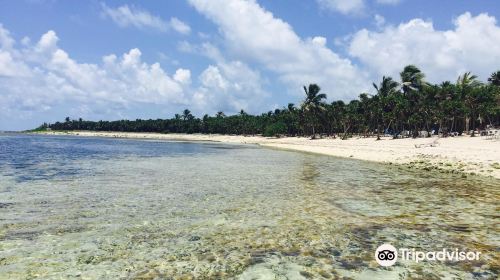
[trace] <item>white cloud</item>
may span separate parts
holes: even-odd
[[[225,59],[219,49],[212,44],[208,42],[205,42],[201,44],[193,44],[186,41],[182,41],[178,43],[177,48],[179,51],[192,54],[200,54],[209,58],[217,62],[226,60]]]
[[[0,128],[10,127],[8,123],[14,115],[17,122],[31,119],[31,127],[42,121],[51,121],[51,116],[58,115],[57,119],[61,119],[60,114],[67,114],[73,117],[113,119],[127,117],[122,114],[132,108],[142,108],[167,107],[173,109],[188,107],[199,113],[213,113],[219,110],[227,112],[237,112],[241,109],[260,112],[262,103],[268,95],[262,87],[265,83],[260,74],[241,61],[226,61],[217,48],[208,43],[193,47],[216,62],[208,67],[198,77],[199,85],[191,86],[191,71],[180,67],[171,76],[157,63],[148,64],[142,60],[142,52],[136,47],[120,56],[113,54],[104,56],[101,63],[84,63],[76,61],[64,50],[58,46],[59,37],[51,30],[42,35],[39,40],[32,44],[28,42],[16,49],[16,43],[8,31],[0,25]]]
[[[402,1],[400,0],[377,0],[376,2],[380,4],[383,4],[394,5],[398,4]]]
[[[184,22],[178,19],[179,18],[172,17],[170,20],[170,25],[173,29],[179,33],[186,35],[190,33],[191,31],[191,29],[189,25],[188,25]]]
[[[101,3],[103,16],[111,18],[115,23],[121,27],[134,27],[140,29],[152,29],[163,32],[172,29],[181,34],[186,35],[191,32],[190,26],[177,18],[173,17],[168,22],[162,19],[161,17],[153,15],[147,11],[133,6],[124,5],[116,8],[112,8],[103,3]]]
[[[464,13],[454,21],[454,29],[444,31],[436,30],[431,22],[420,19],[415,19],[397,26],[388,26],[379,32],[364,29],[357,32],[350,43],[349,51],[352,56],[356,57],[373,72],[380,76],[389,74],[396,77],[403,67],[408,64],[414,64],[420,67],[427,75],[431,81],[436,82],[444,80],[455,80],[458,75],[466,71],[471,71],[484,79],[493,71],[497,69],[500,58],[500,28],[496,23],[496,19],[486,14],[481,14],[474,17],[469,13]]]
[[[200,79],[201,83],[204,87],[217,89],[221,90],[226,91],[228,87],[228,81],[222,76],[218,67],[211,65],[206,69],[204,70],[200,76]]]
[[[104,15],[109,17],[117,24],[121,27],[127,27],[132,26],[140,29],[147,28],[152,28],[161,31],[166,31],[168,24],[164,20],[159,17],[155,16],[144,10],[126,5],[121,6],[116,8],[112,8],[102,3],[102,9]]]
[[[358,14],[362,12],[365,8],[365,5],[364,0],[317,0],[317,1],[321,8],[334,11],[339,12],[343,14]]]
[[[219,111],[223,111],[227,113],[234,113],[238,112],[242,109],[249,112],[260,113],[264,105],[267,109],[266,98],[270,96],[262,87],[268,82],[261,77],[259,72],[240,60],[234,60],[228,61],[219,49],[211,43],[205,42],[201,44],[193,44],[186,41],[181,41],[178,45],[179,50],[186,53],[202,55],[212,60],[214,64],[210,65],[200,74],[198,78],[200,85],[194,92],[193,99],[194,110],[204,113],[213,113]],[[319,36],[318,40],[322,41]]]
[[[3,27],[3,26],[0,22],[0,78],[5,77],[24,77],[29,75],[29,71],[27,66],[22,62],[16,61],[14,57],[22,55],[18,51],[13,48],[15,41],[11,36],[9,31]]]
[[[187,84],[191,83],[191,74],[190,70],[180,68],[178,69],[177,69],[174,75],[174,80],[182,84]]]
[[[377,13],[374,17],[375,25],[379,28],[380,28],[384,25],[386,21],[384,17],[378,14]]]
[[[312,40],[313,43],[323,47],[326,46],[327,40],[325,37],[319,36],[315,36],[317,37],[313,37]]]
[[[179,105],[189,104],[189,98],[186,94],[191,75],[190,70],[179,68],[172,77],[162,69],[159,63],[150,64],[143,62],[141,58],[142,54],[139,49],[133,49],[119,57],[113,54],[103,57],[101,64],[80,63],[71,58],[69,54],[57,45],[59,39],[54,31],[48,31],[33,45],[28,45],[21,48],[14,48],[15,42],[7,30],[0,25],[0,101],[0,108],[1,120],[12,116],[21,117],[43,111],[49,111],[65,104],[69,109],[78,111],[78,108],[87,108],[84,110],[95,112],[115,109],[120,110],[128,106],[134,106],[138,104]],[[116,111],[111,115],[117,115]]]
[[[340,13],[346,15],[358,15],[362,14],[368,10],[367,7],[369,6],[366,0],[316,0],[320,8]],[[377,4],[388,5],[395,5],[399,4],[402,0],[377,0],[373,2],[376,2]]]
[[[12,39],[9,31],[3,27],[3,26],[0,22],[0,47],[3,49],[11,49],[14,43],[14,40]]]
[[[14,61],[12,56],[11,53],[3,50],[0,50],[0,79],[2,76],[7,77],[24,76],[28,75],[28,70],[26,66],[22,63],[18,63]]]
[[[28,37],[26,36],[21,39],[21,43],[25,46],[29,45],[31,43],[31,39]]]
[[[271,13],[265,10],[254,1],[247,1],[237,0],[228,2],[220,0],[207,1],[197,0],[190,0],[191,4],[201,13],[217,24],[223,36],[225,45],[233,56],[237,56],[239,60],[248,61],[262,65],[267,69],[278,74],[281,81],[296,94],[302,96],[301,86],[310,83],[319,83],[332,98],[347,98],[356,96],[364,89],[370,85],[365,80],[365,75],[347,59],[342,58],[326,46],[326,39],[319,37],[311,39],[301,39],[286,22],[274,17]],[[191,49],[190,46],[184,45],[184,49]]]
[[[198,45],[183,41],[178,46],[179,50],[185,52],[204,56],[212,60],[214,64],[208,66],[198,77],[200,86],[194,90],[193,101],[194,110],[203,113],[214,113],[218,111],[223,111],[227,113],[233,113],[238,112],[242,109],[248,111],[259,113],[262,111],[262,106],[266,104],[266,99],[270,95],[263,89],[263,85],[267,84],[258,71],[253,69],[247,64],[239,60],[228,61],[217,47],[207,42]]]
[[[196,52],[195,47],[194,45],[186,41],[180,41],[177,45],[177,49],[182,52],[189,53],[194,53]]]
[[[240,61],[232,61],[230,62],[220,61],[215,65],[209,65],[202,73],[199,78],[201,85],[196,91],[193,97],[194,105],[202,110],[206,110],[223,111],[232,113],[237,112],[241,109],[260,112],[262,109],[261,104],[268,95],[262,88],[263,81],[259,73]]]

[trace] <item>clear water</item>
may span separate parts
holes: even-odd
[[[353,160],[260,148],[252,145],[228,145],[212,143],[188,143],[89,138],[16,135],[0,134],[0,279],[7,279],[254,279],[329,279],[333,278],[360,279],[497,279],[500,268],[500,182],[493,180],[420,172]],[[374,251],[381,243],[390,243],[396,247],[416,248],[424,251],[451,248],[482,252],[480,261],[450,262],[399,262],[391,268],[381,268],[374,260]]]

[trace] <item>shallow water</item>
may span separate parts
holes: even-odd
[[[496,279],[500,270],[500,184],[498,180],[414,171],[353,160],[260,148],[252,145],[230,145],[211,143],[190,143],[68,137],[13,135],[0,134],[0,279],[62,278],[103,279],[129,278],[134,279],[328,279],[345,277],[355,279]],[[382,268],[374,260],[374,250],[384,242],[398,247],[437,251],[446,248],[482,252],[479,261],[448,262],[398,262],[390,268]]]

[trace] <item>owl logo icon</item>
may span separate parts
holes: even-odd
[[[375,258],[378,264],[385,267],[391,266],[395,264],[397,260],[397,249],[393,246],[389,244],[384,244],[379,246],[376,250],[375,254]]]

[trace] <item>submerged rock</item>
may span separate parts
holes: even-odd
[[[3,208],[5,208],[10,207],[14,205],[14,203],[4,203],[0,202],[0,209]]]
[[[192,236],[187,240],[190,241],[198,241],[202,238],[199,236]]]

